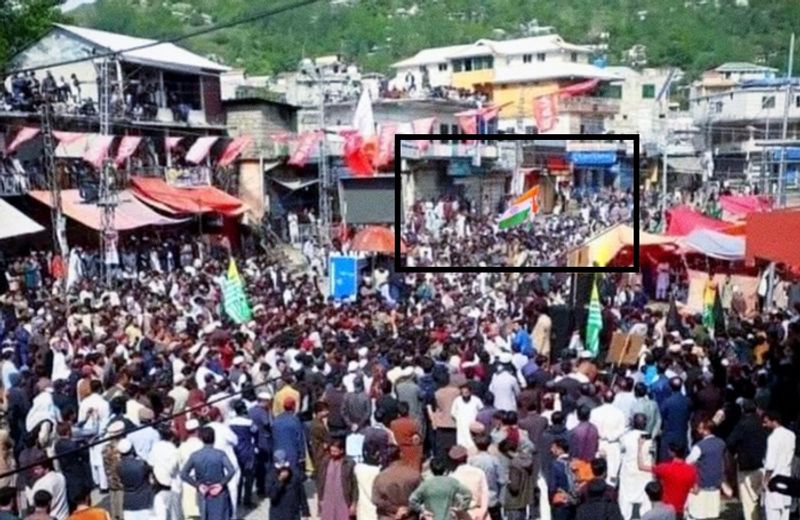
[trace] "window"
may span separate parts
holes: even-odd
[[[445,124],[440,124],[439,127],[439,134],[444,135],[450,134],[449,133],[449,125]],[[442,139],[441,142],[445,144],[449,143],[449,140],[445,139]]]
[[[578,61],[578,55],[576,52],[572,52],[570,56],[571,62],[575,63],[576,62]]]
[[[463,61],[461,60],[454,60],[453,63],[453,71],[456,72],[461,72],[463,69]]]
[[[722,102],[716,102],[711,105],[713,114],[714,113],[718,113],[722,112],[724,106]]]
[[[467,71],[472,71],[473,69],[473,60],[468,58],[464,60],[464,70]]]
[[[448,66],[446,65],[448,64],[444,63],[438,65],[438,70],[441,71],[447,71]]]
[[[654,99],[655,97],[655,85],[653,84],[646,84],[642,85],[642,98],[647,99]]]
[[[602,97],[616,99],[622,99],[622,85],[614,85],[604,84],[599,88],[598,93],[599,97]]]
[[[800,107],[800,96],[796,96],[795,102],[796,106],[796,107]]]
[[[533,125],[529,126],[525,126],[525,133],[528,134],[536,134],[539,132],[538,131],[535,126],[531,126]]]
[[[523,63],[531,63],[532,61],[532,55],[530,54],[524,54],[523,57]]]
[[[544,53],[537,53],[537,61],[540,62],[544,62],[546,59],[546,54]]]
[[[761,101],[761,105],[762,109],[770,109],[775,108],[775,97],[776,96],[773,95],[769,96],[762,96]]]

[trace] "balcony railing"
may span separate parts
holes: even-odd
[[[620,109],[620,104],[619,100],[611,98],[577,96],[563,99],[559,103],[559,110],[563,112],[569,112],[583,114],[601,114],[612,115],[618,113]]]

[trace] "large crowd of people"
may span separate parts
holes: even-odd
[[[490,214],[480,215],[474,205],[462,197],[448,196],[416,203],[406,217],[402,235],[410,250],[405,260],[408,266],[447,266],[468,267],[473,266],[558,267],[567,265],[567,255],[571,250],[580,246],[604,230],[620,222],[632,222],[633,198],[631,193],[605,189],[591,194],[565,190],[558,194],[557,203],[552,213],[537,215],[532,221],[507,229],[500,229],[498,215]]]
[[[779,490],[796,471],[795,445],[799,403],[784,397],[798,392],[799,307],[731,314],[727,330],[708,331],[697,316],[676,317],[653,305],[639,285],[616,274],[600,278],[603,324],[599,357],[583,349],[579,325],[557,330],[550,315],[570,297],[569,274],[415,274],[365,277],[355,302],[328,300],[318,291],[317,271],[294,273],[258,254],[237,259],[253,314],[250,321],[235,324],[220,308],[224,294],[219,283],[229,265],[225,250],[186,242],[169,247],[140,240],[129,246],[128,275],[118,278],[113,288],[101,287],[94,271],[80,269],[76,278],[51,256],[33,255],[21,262],[9,262],[0,299],[0,373],[5,426],[0,431],[0,512],[1,518],[226,519],[243,517],[258,500],[269,500],[269,518],[285,520],[316,516],[323,520],[432,518],[511,519],[718,519],[725,496],[738,495],[744,518],[788,519],[793,500]],[[624,366],[603,361],[614,330],[644,336],[639,362]]]

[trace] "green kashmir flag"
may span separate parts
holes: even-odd
[[[223,282],[223,304],[225,312],[235,323],[240,324],[250,321],[252,316],[251,310],[245,294],[243,282],[239,274],[234,260],[231,257],[226,279]]]
[[[599,335],[602,328],[602,317],[598,291],[596,281],[593,281],[592,290],[587,321],[586,338],[586,349],[596,358],[599,351]]]

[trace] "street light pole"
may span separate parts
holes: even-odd
[[[789,59],[788,64],[787,79],[782,127],[782,138],[785,142],[788,132],[788,118],[791,99],[792,87],[792,78],[794,54],[795,34],[792,33],[790,39]],[[786,148],[785,145],[781,147],[781,153],[779,167],[778,190],[778,203],[782,208],[785,204],[784,180],[786,165]]]

